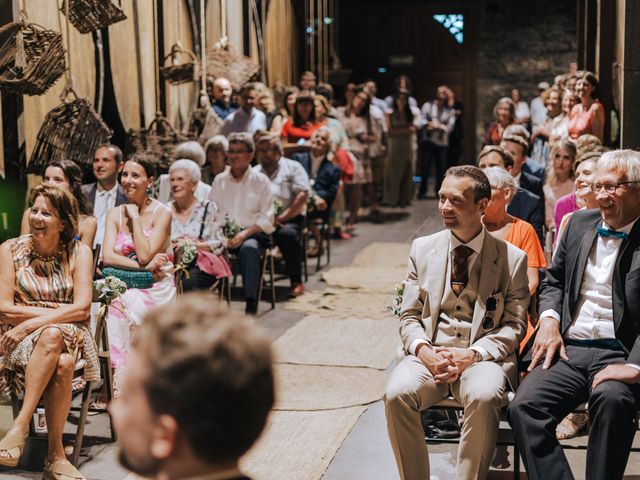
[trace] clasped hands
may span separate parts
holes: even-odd
[[[560,331],[560,325],[559,321],[551,317],[545,317],[540,320],[540,325],[532,349],[532,360],[528,370],[530,372],[544,359],[541,368],[545,370],[549,368],[557,351],[561,359],[569,361],[565,346]],[[637,383],[640,379],[640,370],[625,364],[610,364],[598,372],[594,377],[592,383],[592,390],[602,383],[611,380],[626,383]]]
[[[417,356],[422,363],[427,367],[434,377],[435,383],[440,384],[449,384],[455,382],[463,371],[475,362],[475,352],[467,348],[445,347],[431,347],[425,344],[418,347]]]

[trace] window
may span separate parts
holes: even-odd
[[[463,44],[464,15],[460,14],[438,14],[433,16],[434,20],[443,25],[444,28],[446,28],[459,44]]]

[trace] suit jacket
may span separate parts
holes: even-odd
[[[543,187],[543,183],[542,178],[536,176],[528,172],[523,169],[521,172],[520,183],[520,187],[544,199]]]
[[[534,228],[542,245],[544,245],[543,227],[545,218],[544,209],[544,197],[540,197],[521,187],[520,187],[507,209],[507,213],[531,224]]]
[[[528,157],[522,167],[522,171],[534,176],[538,178],[543,181],[545,176],[545,170],[544,166]]]
[[[321,163],[315,177],[312,177],[311,166],[311,157],[309,152],[299,152],[291,155],[291,159],[298,162],[302,165],[310,178],[314,178],[313,191],[319,196],[326,201],[329,206],[333,203],[338,191],[341,174],[341,170],[326,158]]]
[[[513,246],[486,233],[481,256],[476,261],[481,262],[478,292],[473,315],[470,340],[470,346],[478,346],[488,352],[496,363],[501,365],[512,385],[517,385],[516,350],[526,330],[527,320],[527,310],[530,300],[527,275],[527,257],[525,253]],[[407,277],[404,283],[404,290],[400,318],[400,333],[404,349],[408,354],[410,345],[418,338],[431,344],[441,308],[448,266],[449,231],[445,230],[429,236],[418,238],[413,242],[409,259]],[[486,301],[491,296],[498,301],[493,314],[494,322],[488,330],[482,326],[486,313]]]
[[[90,205],[91,210],[93,211],[97,189],[97,182],[88,184],[82,185],[82,190],[86,197]],[[126,196],[120,184],[118,184],[117,189],[116,199],[115,206],[118,206],[127,202]]]
[[[590,252],[597,238],[597,228],[602,224],[602,218],[598,209],[574,212],[559,242],[553,261],[541,286],[539,305],[540,313],[552,308],[561,315],[561,334],[565,333],[578,313],[577,308],[581,285]],[[628,362],[640,365],[640,222],[638,220],[631,231],[627,240],[623,241],[615,262],[612,284],[613,300],[613,317],[616,338],[619,340],[628,356]]]

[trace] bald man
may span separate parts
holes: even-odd
[[[230,81],[223,77],[218,77],[213,84],[213,94],[214,100],[212,104],[212,108],[221,119],[225,120],[228,115],[237,110],[237,107],[233,106],[231,102],[232,88]]]

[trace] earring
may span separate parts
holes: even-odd
[[[153,193],[153,189],[152,191],[151,187],[147,187],[146,190],[146,195],[150,197]]]

